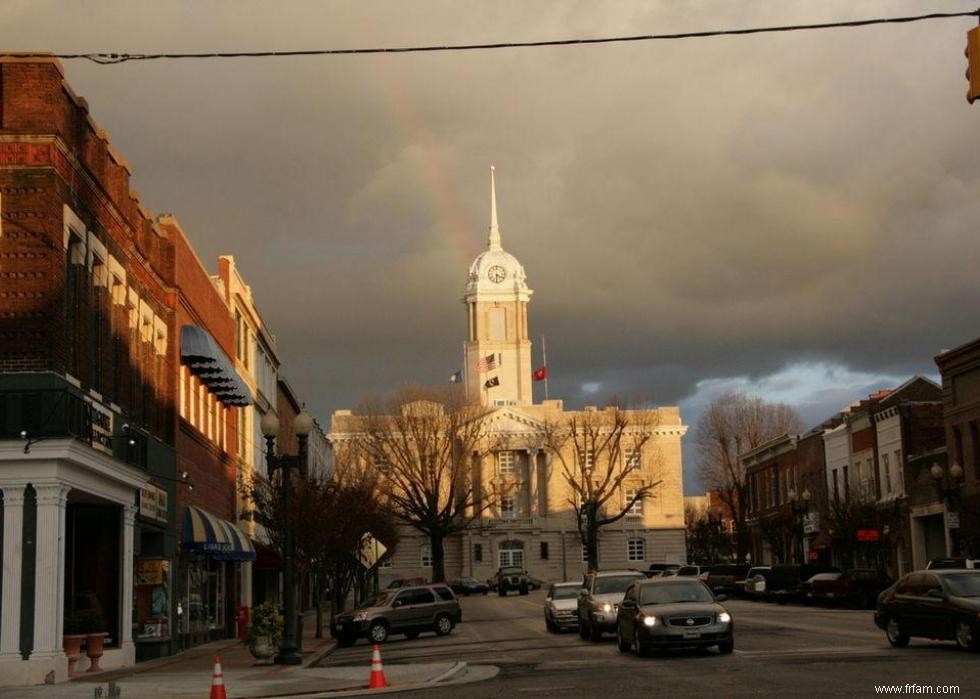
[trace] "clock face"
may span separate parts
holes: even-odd
[[[494,265],[488,269],[488,276],[489,280],[495,283],[500,283],[506,278],[506,270],[502,267],[498,265]]]

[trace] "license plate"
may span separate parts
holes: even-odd
[[[701,637],[701,633],[698,631],[688,630],[683,631],[683,639],[697,639]]]

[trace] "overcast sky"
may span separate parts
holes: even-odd
[[[489,216],[488,165],[495,164],[502,244],[524,264],[534,294],[529,315],[536,363],[546,335],[551,393],[573,408],[617,393],[680,408],[692,431],[704,404],[730,387],[795,404],[812,425],[857,398],[920,373],[936,377],[935,354],[980,336],[977,262],[980,258],[980,107],[965,102],[965,33],[977,20],[965,18],[901,25],[722,38],[430,54],[137,62],[111,66],[66,60],[66,78],[135,170],[133,183],[152,212],[174,212],[212,272],[219,254],[234,255],[277,339],[284,373],[325,425],[331,412],[405,383],[438,384],[459,368],[466,323],[461,298],[468,264],[485,247]],[[248,51],[470,43],[664,33],[973,10],[977,1],[743,0],[564,2],[527,1],[135,2],[0,0],[4,49],[64,52]],[[687,450],[688,494],[698,491],[693,453]]]

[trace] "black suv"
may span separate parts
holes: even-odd
[[[790,601],[803,601],[806,596],[806,591],[801,584],[819,573],[837,573],[841,572],[839,568],[832,566],[817,564],[775,564],[771,568],[766,576],[766,584],[765,595],[767,599],[774,600],[783,603]]]
[[[499,596],[506,596],[509,590],[516,590],[522,595],[527,595],[530,587],[529,579],[525,570],[518,566],[506,566],[498,569],[494,580],[496,589]]]

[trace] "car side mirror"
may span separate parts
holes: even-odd
[[[392,603],[392,607],[396,608],[399,607],[403,606],[403,602],[400,600],[396,600]]]
[[[720,594],[715,596],[716,601],[719,602],[723,602],[727,601],[728,597],[726,594]]]
[[[624,609],[634,609],[637,607],[637,603],[633,600],[624,599],[620,604],[620,607]]]

